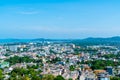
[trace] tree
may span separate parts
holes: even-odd
[[[31,79],[27,76],[25,76],[21,79],[24,80],[29,80]]]
[[[38,76],[33,76],[31,80],[43,80]]]
[[[74,80],[71,78],[69,79],[67,80]]]
[[[110,78],[110,80],[120,80],[120,78],[118,77],[114,77]]]
[[[17,63],[22,63],[27,62],[25,63],[35,62],[35,60],[27,56],[22,57],[16,56],[12,57],[11,57],[8,59],[4,61],[10,62],[11,65],[13,65]]]
[[[73,65],[72,65],[69,67],[70,73],[71,76],[71,72],[75,70],[75,66]]]
[[[0,80],[4,79],[3,78],[2,70],[0,70]]]
[[[42,80],[54,80],[56,78],[54,76],[50,74],[47,74],[43,76]]]
[[[60,75],[59,75],[53,80],[66,80]]]
[[[75,66],[73,65],[72,64],[69,68],[70,71],[74,71],[75,70]]]

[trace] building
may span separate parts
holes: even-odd
[[[4,62],[0,63],[0,68],[10,67],[9,66],[9,62]]]
[[[113,70],[112,66],[107,66],[106,71],[107,71],[109,75],[113,75]]]
[[[17,45],[10,45],[12,46],[8,46],[7,49],[9,49],[11,51],[17,52],[19,46]]]
[[[97,75],[98,79],[96,80],[110,80],[110,78],[108,74],[106,73],[100,73]]]

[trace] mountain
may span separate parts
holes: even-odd
[[[85,45],[107,45],[116,46],[120,46],[120,36],[114,36],[116,37],[103,38],[96,38],[90,37],[85,39],[79,40],[75,40],[72,42],[78,45],[82,45],[80,46]]]
[[[29,39],[0,39],[0,43],[14,43],[25,42],[32,41]]]
[[[56,41],[69,42],[75,42],[88,43],[88,42],[91,43],[105,43],[118,42],[120,43],[120,36],[114,36],[116,37],[102,38],[95,38],[91,37],[84,39],[46,39],[42,38],[32,39],[0,39],[0,43],[13,43],[18,42],[16,43],[21,42],[33,42],[46,41]]]
[[[70,42],[72,40],[68,39],[46,39],[42,38],[38,38],[36,39],[0,39],[0,43],[21,43],[34,42],[41,42],[48,41],[61,42]]]
[[[111,41],[109,42],[115,42],[115,41],[119,42],[120,40],[120,36],[114,36],[116,37],[104,38],[95,38],[89,37],[91,38],[82,39],[85,41],[109,41],[107,42]]]

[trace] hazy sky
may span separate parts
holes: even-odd
[[[76,38],[95,37],[102,37],[119,36],[120,34],[120,0],[0,0],[0,38]]]

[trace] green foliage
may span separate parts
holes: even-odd
[[[41,80],[40,77],[36,76],[40,74],[39,72],[34,70],[35,69],[27,69],[21,68],[17,68],[13,70],[10,74],[11,75],[10,80],[14,80],[21,79],[22,80],[22,78],[25,80],[29,80],[30,77],[31,79],[32,80]]]
[[[114,77],[110,78],[110,80],[120,80],[120,78],[118,77]]]
[[[35,75],[36,76],[32,76],[31,80],[42,80],[40,77]]]
[[[60,75],[59,75],[53,80],[66,80]]]
[[[36,60],[29,58],[31,57],[25,56],[25,57],[13,56],[15,57],[11,57],[5,61],[10,62],[11,65],[18,63],[22,63],[27,62],[25,63],[34,62]]]
[[[44,75],[42,79],[43,80],[54,80],[55,78],[53,75],[49,74],[45,75]]]
[[[67,80],[74,80],[71,78],[69,79]]]
[[[42,75],[42,76],[40,75],[39,71],[35,71],[34,69],[23,69],[23,68],[17,68],[15,69],[9,74],[10,76],[9,80],[66,80],[62,76],[59,75],[56,77],[50,74]],[[41,77],[40,76],[41,76]],[[1,79],[0,79],[1,80]]]
[[[29,80],[31,79],[27,76],[25,76],[21,79],[24,80]]]
[[[105,69],[107,65],[108,66],[116,66],[120,65],[120,62],[115,62],[110,60],[104,61],[106,60],[96,60],[92,61],[88,61],[84,63],[87,64],[91,64],[91,67],[93,70],[98,69]]]
[[[27,66],[28,69],[32,69],[30,68],[34,69],[38,69],[39,67],[39,65],[34,65],[32,66]]]
[[[50,74],[47,74],[43,76],[42,80],[66,80],[60,75],[59,75],[55,77],[54,76]]]
[[[51,60],[50,63],[55,63],[61,61],[61,58],[57,57],[56,58]]]
[[[116,54],[106,54],[101,57],[104,57],[108,59],[111,58],[115,58],[115,59],[119,58],[120,54],[119,52],[118,54],[114,55]]]
[[[7,57],[10,56],[10,53],[6,53],[6,54],[3,55]]]
[[[0,70],[0,80],[4,79],[3,78],[2,70]]]
[[[69,58],[67,58],[66,61],[66,63],[69,63]]]
[[[50,50],[49,49],[50,53],[57,54],[56,52],[51,49]]]
[[[73,65],[72,64],[69,68],[70,71],[74,71],[75,70],[75,66]]]

